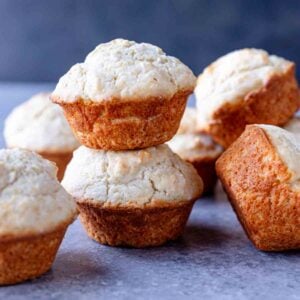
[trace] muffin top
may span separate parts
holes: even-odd
[[[57,105],[51,102],[49,98],[50,94],[48,93],[41,93],[34,96],[27,101],[15,108],[10,114],[5,121],[4,136],[8,147],[17,147],[40,152],[59,152],[63,153],[72,151],[78,147],[79,143],[75,138],[64,116],[62,109]]]
[[[214,142],[210,136],[208,135],[197,132],[197,114],[196,109],[191,107],[187,107],[185,111],[178,130],[176,135],[169,141],[167,143],[171,149],[183,159],[192,161],[196,159],[198,160],[215,159],[222,153],[222,147]]]
[[[279,156],[288,169],[291,173],[291,179],[290,181],[293,186],[300,189],[300,183],[299,185],[300,175],[300,143],[298,137],[294,134],[286,130],[276,126],[270,125],[256,125],[263,129],[269,138]]]
[[[216,159],[223,152],[222,147],[214,142],[211,137],[205,134],[197,133],[199,134],[189,133],[184,134],[177,134],[169,141],[167,143],[170,148],[183,159],[188,161],[201,160],[205,161],[206,160]]]
[[[72,222],[76,213],[76,208],[75,203],[71,196],[65,191],[56,178],[57,169],[54,164],[44,159],[36,153],[27,150],[17,149],[2,149],[0,152],[0,237],[5,238],[20,237],[28,235],[50,232],[61,226]]]
[[[272,76],[285,73],[295,65],[289,61],[274,55],[269,55],[266,51],[257,49],[242,49],[230,53],[218,59],[206,68],[198,78],[195,93],[197,101],[198,112],[198,123],[200,127],[212,121],[213,115],[219,108],[225,104],[234,104],[243,100],[248,93],[258,90],[267,84]]]
[[[52,99],[57,102],[74,102],[78,100],[85,100],[99,102],[115,99],[122,100],[142,100],[151,97],[159,97],[170,98],[179,92],[190,93],[194,88],[196,79],[191,70],[184,64],[174,57],[168,56],[159,48],[153,45],[146,43],[139,43],[122,39],[115,39],[113,41],[98,45],[92,52],[88,54],[84,62],[74,65],[59,81],[52,95]]]
[[[115,151],[94,150],[82,146],[75,151],[73,158],[67,168],[62,184],[70,194],[78,200],[89,200],[103,203],[109,205],[142,205],[157,201],[163,201],[170,202],[196,199],[201,194],[203,187],[202,181],[193,166],[183,161],[175,154],[171,151],[167,145],[161,145],[140,150],[123,151],[113,152]]]

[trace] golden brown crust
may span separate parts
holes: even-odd
[[[261,124],[284,125],[293,115],[300,105],[300,95],[297,82],[295,78],[295,65],[292,65],[284,75],[275,75],[271,77],[264,87],[256,91],[247,94],[246,97],[234,105],[230,104],[225,105],[215,112],[213,116],[213,123],[209,124],[203,131],[211,135],[216,142],[226,148],[241,135],[247,124]]]
[[[134,100],[122,100],[114,99],[109,101],[97,102],[88,102],[83,100],[79,100],[73,103],[64,103],[63,100],[52,97],[53,101],[59,104],[63,107],[66,117],[79,141],[84,145],[91,148],[117,151],[118,150],[126,150],[144,148],[161,144],[171,139],[175,134],[177,130],[185,108],[187,97],[191,92],[179,92],[170,99],[158,98],[150,98],[142,101]]]
[[[232,205],[238,217],[248,236],[258,249],[266,251],[276,251],[300,248],[300,193],[293,190],[289,183],[291,174],[279,156],[263,130],[256,126],[252,125],[246,127],[245,131],[221,156],[216,163],[216,170]]]
[[[60,182],[63,178],[65,170],[68,164],[72,158],[73,154],[73,152],[59,153],[53,153],[44,151],[38,153],[44,158],[53,162],[57,165],[58,168],[57,177]]]
[[[142,207],[126,206],[104,206],[99,203],[94,203],[87,200],[77,202],[80,215],[80,219],[90,237],[100,243],[112,246],[126,246],[139,248],[157,246],[161,245],[168,241],[177,239],[183,232],[187,221],[195,201],[185,201],[173,203],[167,203],[163,204],[158,202],[153,205],[147,205]]]
[[[43,274],[49,270],[55,258],[58,249],[64,236],[67,227],[60,227],[60,228],[50,233],[37,235],[29,237],[6,241],[1,241],[0,246],[0,285],[5,285],[18,283],[27,280],[35,278]]]
[[[209,195],[214,193],[214,189],[217,181],[217,177],[215,169],[215,163],[217,159],[217,156],[216,158],[196,159],[184,159],[188,162],[192,164],[197,171],[203,182],[204,187],[203,191],[203,195]]]

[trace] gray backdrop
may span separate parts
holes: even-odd
[[[234,1],[210,0],[164,0],[158,1],[142,0],[37,0],[0,0],[0,81],[55,81],[75,63],[83,60],[86,54],[98,44],[119,37],[149,42],[159,45],[168,53],[178,57],[187,64],[198,74],[206,65],[217,57],[236,48],[249,47],[263,48],[273,53],[287,57],[299,63],[300,59],[300,1],[264,0],[259,1],[247,0]]]

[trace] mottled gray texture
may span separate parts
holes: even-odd
[[[284,253],[264,253],[256,250],[249,242],[230,207],[219,187],[216,194],[215,199],[202,199],[196,203],[184,236],[179,240],[158,248],[140,250],[102,246],[92,241],[86,236],[80,223],[76,221],[69,229],[58,254],[52,270],[40,278],[33,281],[13,286],[0,288],[0,299],[102,299],[256,299],[300,299],[300,251],[295,251]],[[40,91],[51,86],[29,85],[0,85],[1,125],[4,116],[11,107],[34,92]]]

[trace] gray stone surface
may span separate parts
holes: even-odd
[[[279,299],[300,299],[300,251],[295,251],[284,253],[264,253],[256,250],[249,242],[230,207],[223,192],[219,186],[214,199],[201,199],[195,205],[184,236],[179,240],[158,248],[146,249],[139,249],[113,248],[97,244],[87,237],[81,225],[78,221],[71,225],[62,244],[52,269],[39,279],[14,286],[0,288],[0,299],[140,299]],[[51,88],[51,85],[14,85],[0,84],[0,123],[2,127],[3,116],[17,103],[37,91]]]

